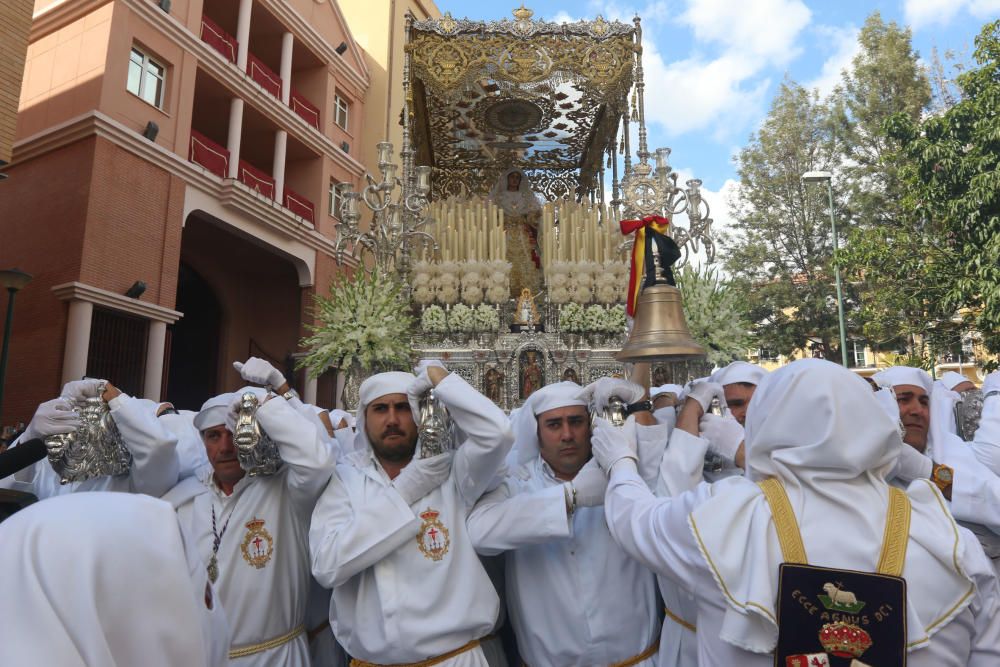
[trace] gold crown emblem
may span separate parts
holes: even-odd
[[[519,8],[513,10],[513,14],[518,20],[523,21],[529,20],[533,15],[533,11],[527,8],[522,4]]]
[[[249,522],[244,525],[248,530],[253,531],[259,530],[261,528],[265,525],[265,521],[260,519],[255,518]]]
[[[429,509],[423,512],[419,515],[422,519],[429,522],[435,520],[441,513],[435,510]]]
[[[871,637],[866,631],[856,626],[841,622],[824,624],[819,633],[819,639],[825,651],[839,657],[859,658],[872,644]]]

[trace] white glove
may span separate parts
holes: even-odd
[[[692,382],[686,390],[685,397],[696,400],[701,406],[704,412],[708,413],[714,398],[718,399],[721,406],[725,407],[726,405],[723,388],[720,384],[706,380]]]
[[[702,437],[709,442],[709,450],[725,459],[729,463],[733,463],[740,444],[744,439],[744,429],[735,419],[728,417],[723,417],[713,414],[705,414],[702,418],[699,425]]]
[[[572,487],[575,491],[576,505],[582,507],[593,507],[603,505],[607,486],[607,476],[592,458],[588,463],[584,465],[571,482]]]
[[[989,393],[995,391],[1000,391],[1000,370],[996,370],[988,374],[982,383],[981,390],[984,396]]]
[[[73,406],[66,398],[60,397],[40,404],[26,429],[21,437],[22,442],[37,438],[43,438],[53,435],[70,433],[76,430],[80,424],[80,418]]]
[[[601,412],[605,410],[611,397],[616,396],[627,404],[635,403],[643,398],[645,391],[640,385],[623,379],[610,377],[603,377],[585,387],[577,394],[576,398],[587,401],[591,412]]]
[[[591,436],[592,452],[600,467],[607,473],[615,463],[624,458],[630,458],[638,462],[637,446],[634,440],[630,440],[625,429],[617,429],[604,419],[598,417]]]
[[[446,452],[438,455],[423,459],[414,458],[403,469],[391,484],[409,506],[430,493],[448,479],[451,469],[453,452]]]
[[[446,371],[448,370],[440,359],[422,359],[414,369],[413,373],[418,376],[425,375],[428,368],[433,367],[438,367]]]
[[[265,360],[257,357],[250,357],[245,363],[237,362],[233,362],[233,367],[241,376],[247,382],[276,389],[286,383],[286,379],[281,372],[277,370],[274,366]]]
[[[898,459],[888,478],[895,478],[907,484],[913,480],[921,478],[930,479],[933,469],[933,464],[931,459],[911,446],[904,443]]]
[[[87,399],[101,396],[100,387],[107,384],[106,380],[88,378],[76,381],[71,381],[65,384],[60,394],[61,397],[67,398],[78,403],[83,403]]]

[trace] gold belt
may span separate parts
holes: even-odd
[[[607,667],[631,667],[652,657],[658,652],[659,644],[659,638],[657,638],[649,647],[639,654],[622,661],[611,664]],[[528,664],[522,662],[522,667],[528,667]]]
[[[304,624],[298,626],[287,633],[278,637],[255,644],[238,647],[232,647],[229,652],[229,659],[241,658],[263,652],[285,644],[293,640],[305,631]]]
[[[476,639],[454,650],[436,657],[430,658],[424,661],[411,663],[399,663],[391,665],[382,665],[357,659],[350,660],[350,667],[430,667],[441,663],[449,659],[476,648],[480,645],[480,640]]]
[[[684,619],[674,613],[664,605],[664,610],[666,617],[686,629],[692,632],[696,632],[696,625],[684,620]]]

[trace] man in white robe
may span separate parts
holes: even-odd
[[[714,484],[704,483],[673,498],[655,498],[637,473],[634,450],[620,432],[604,424],[594,429],[594,455],[610,476],[605,508],[611,533],[629,554],[690,591],[697,599],[699,665],[771,666],[779,632],[777,625],[778,569],[783,559],[773,516],[758,481],[774,479],[785,489],[810,565],[874,572],[885,533],[889,487],[885,478],[895,464],[903,445],[894,422],[886,415],[863,380],[831,362],[799,360],[769,375],[756,390],[747,414],[747,477],[733,477]],[[907,583],[906,636],[908,666],[917,667],[985,667],[1000,662],[1000,586],[974,536],[955,525],[935,485],[920,479],[907,490],[911,514],[902,574]]]
[[[227,664],[228,634],[225,615],[207,579],[204,565],[169,504],[147,496],[112,493],[78,493],[35,503],[0,524],[0,557],[7,570],[0,581],[0,663],[6,667],[221,667]]]
[[[981,390],[983,394],[983,408],[978,428],[974,434],[973,441],[970,445],[978,459],[986,466],[996,474],[1000,475],[1000,371],[992,371],[984,380]]]
[[[331,448],[321,439],[316,427],[295,410],[285,398],[251,387],[207,400],[193,422],[201,433],[210,464],[199,469],[194,477],[187,478],[163,497],[175,507],[181,524],[192,537],[211,574],[218,576],[215,584],[231,625],[230,663],[244,667],[308,667],[310,660],[306,631],[306,608],[310,585],[307,537],[311,512],[318,496],[330,477],[335,462]],[[253,390],[261,402],[255,416],[261,429],[276,443],[283,463],[274,475],[246,476],[237,458],[232,430],[242,393]]]
[[[73,432],[80,424],[74,405],[99,395],[108,405],[111,416],[132,456],[132,464],[128,473],[114,476],[105,476],[63,484],[47,459],[43,459],[0,482],[0,487],[32,493],[40,499],[83,491],[115,491],[137,493],[160,497],[177,483],[179,476],[179,462],[176,450],[178,439],[165,425],[157,420],[156,411],[141,399],[134,398],[122,392],[105,380],[88,379],[66,383],[58,398],[41,404],[29,425],[15,443],[48,436]]]
[[[343,460],[314,509],[309,537],[313,574],[321,584],[333,590],[329,616],[336,637],[357,666],[421,663],[460,667],[486,667],[487,663],[478,641],[491,632],[498,615],[498,597],[472,545],[466,527],[467,514],[498,475],[513,440],[505,414],[455,373],[450,373],[437,362],[423,362],[417,376],[407,373],[381,373],[367,379],[360,388],[355,449]],[[455,450],[421,459],[415,416],[419,397],[433,387],[436,399],[446,406],[457,431]]]
[[[482,498],[468,519],[469,531],[477,550],[485,556],[506,552],[507,602],[522,661],[530,667],[585,667],[617,665],[655,666],[660,627],[653,574],[630,557],[611,540],[602,506],[607,479],[591,459],[589,402],[575,382],[560,382],[534,392],[517,415],[515,452],[517,465],[499,487]],[[590,394],[616,394],[629,404],[641,400],[643,388],[621,380],[589,386]],[[633,417],[624,428],[636,438]],[[594,397],[597,406],[607,402],[600,397]],[[653,419],[646,411],[647,425]]]

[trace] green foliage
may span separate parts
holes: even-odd
[[[396,367],[409,368],[412,354],[410,343],[413,318],[409,315],[399,282],[393,277],[370,276],[363,271],[358,271],[352,276],[340,275],[331,282],[329,298],[318,294],[314,295],[314,311],[319,324],[308,327],[312,333],[301,341],[301,345],[309,351],[298,363],[298,367],[308,369],[311,377],[317,377],[330,367],[347,368],[357,363],[364,369]]]
[[[832,241],[827,190],[824,184],[804,184],[800,177],[807,171],[832,169],[838,152],[828,110],[815,94],[792,81],[784,81],[761,128],[736,158],[741,183],[732,207],[735,231],[722,238],[725,268],[744,304],[756,344],[784,354],[816,344],[828,359],[839,360],[839,329],[832,263]]]
[[[886,133],[901,144],[900,155],[905,162],[900,174],[904,184],[904,204],[915,232],[922,242],[922,279],[931,289],[928,299],[941,315],[968,308],[976,328],[983,333],[986,348],[994,352],[1000,351],[1000,247],[1000,20],[985,26],[977,37],[974,58],[978,65],[956,78],[964,98],[941,115],[918,122],[904,114],[896,114],[886,124]]]
[[[706,267],[697,269],[687,265],[675,272],[678,287],[681,291],[686,321],[694,339],[706,348],[708,362],[722,367],[735,359],[744,358],[750,343],[749,326],[741,305],[741,295],[727,284],[720,281],[715,269]]]

